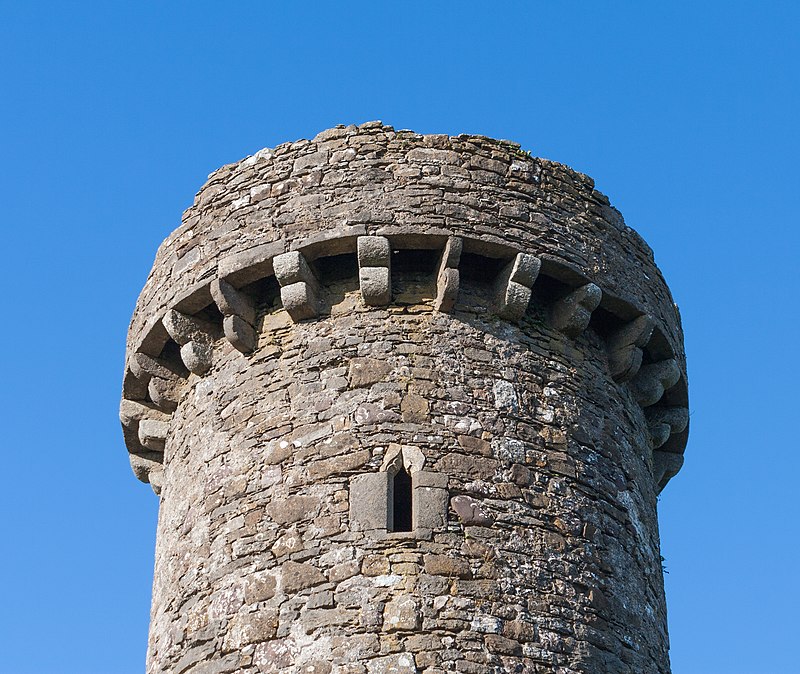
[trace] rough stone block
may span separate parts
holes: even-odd
[[[413,475],[413,524],[415,529],[437,530],[447,526],[447,509],[449,494],[446,488],[447,476],[430,473],[421,472]],[[436,475],[440,478],[439,484],[443,483],[445,487],[422,485],[419,479],[419,475],[427,475],[428,479],[422,481],[434,482],[429,476]]]
[[[136,478],[145,483],[149,483],[149,475],[154,471],[160,471],[163,467],[163,453],[157,452],[147,452],[145,453],[129,453],[129,459],[131,467]]]
[[[213,337],[215,330],[214,326],[201,319],[183,314],[173,309],[166,312],[162,320],[162,322],[168,334],[180,345],[184,345],[191,341],[203,343],[209,343],[213,341]]]
[[[648,315],[642,315],[631,321],[615,332],[608,338],[607,345],[610,372],[615,381],[620,382],[628,381],[634,377],[640,369],[643,357],[642,350],[650,340],[655,324],[653,319]]]
[[[301,282],[316,285],[316,279],[303,254],[295,250],[276,256],[273,261],[275,276],[279,283],[282,287],[287,286]]]
[[[403,652],[368,660],[366,664],[367,674],[416,674],[418,671],[414,654]]]
[[[385,381],[391,371],[391,366],[385,361],[367,357],[363,358],[351,358],[349,365],[349,383],[352,388],[357,388],[370,386],[375,383]]]
[[[174,367],[143,353],[135,353],[130,359],[129,363],[131,370],[136,377],[142,381],[148,381],[152,377],[156,377],[167,380],[176,380],[183,374]]]
[[[498,315],[503,318],[514,321],[520,320],[525,314],[531,298],[532,292],[530,288],[513,281],[509,281],[499,297]]]
[[[359,279],[362,298],[365,304],[369,306],[384,306],[389,304],[391,299],[391,275],[389,267],[361,267],[359,271]]]
[[[281,299],[283,306],[294,322],[297,322],[315,317],[319,314],[317,294],[314,285],[304,281],[300,281],[281,287]]]
[[[493,518],[487,514],[480,503],[471,497],[464,495],[460,495],[451,499],[451,504],[462,523],[467,526],[471,525],[489,527],[494,524]]]
[[[138,428],[138,424],[144,419],[153,419],[164,422],[169,422],[169,416],[153,406],[143,402],[122,399],[120,405],[120,420],[123,426],[130,428]]]
[[[180,352],[181,358],[189,371],[200,376],[206,374],[211,367],[212,363],[212,348],[210,343],[199,341],[189,341],[181,346]]]
[[[401,595],[392,598],[385,606],[383,614],[383,625],[386,630],[390,632],[404,630],[408,631],[418,629],[421,619],[417,600],[413,597],[409,595]]]
[[[273,273],[273,258],[283,252],[285,248],[284,240],[279,240],[232,253],[220,259],[218,266],[218,272],[219,276],[237,287],[256,281]]]
[[[689,416],[687,408],[679,407],[660,407],[652,406],[645,409],[645,414],[648,421],[648,425],[654,450],[666,443],[672,433],[678,433],[684,430],[688,424]]]
[[[141,443],[145,448],[158,452],[163,452],[167,435],[169,428],[169,422],[153,419],[142,419],[139,423],[138,432],[138,436]]]
[[[678,473],[683,464],[684,458],[682,454],[678,454],[660,451],[653,451],[653,476],[660,492],[668,481]]]
[[[234,348],[245,354],[250,353],[255,349],[258,340],[258,336],[254,327],[238,315],[229,315],[224,318],[223,325],[224,333],[226,338]]]
[[[554,327],[569,337],[575,338],[579,335],[588,327],[592,313],[599,305],[602,297],[602,291],[596,284],[589,283],[571,292],[566,296],[557,301],[552,307],[551,318]]]
[[[437,279],[437,295],[435,300],[434,307],[437,311],[446,312],[450,312],[453,308],[457,300],[460,283],[460,277],[459,270],[455,268],[444,268],[440,270]]]
[[[326,578],[317,568],[310,564],[287,561],[282,565],[281,582],[282,591],[288,594],[292,594],[298,591],[326,582]]]
[[[235,288],[223,279],[214,279],[211,283],[210,288],[211,294],[215,302],[221,313],[225,316],[236,316],[253,326],[255,322],[256,313],[254,303],[252,299]]]
[[[358,259],[359,267],[391,267],[391,248],[389,240],[385,237],[379,236],[360,236],[357,243]]]
[[[508,280],[530,288],[535,283],[541,268],[541,260],[533,255],[522,253],[518,253],[514,260],[510,264],[507,268]]]
[[[354,531],[386,530],[389,518],[388,503],[388,495],[389,475],[385,472],[361,474],[350,478],[349,506],[350,528]]]
[[[180,393],[175,383],[167,380],[156,378],[152,378],[148,384],[148,393],[152,402],[157,408],[165,412],[170,413],[174,412],[177,407]]]
[[[680,369],[675,359],[670,359],[643,366],[634,378],[628,383],[637,403],[644,407],[652,406],[659,401],[666,390],[675,385],[680,377]]]

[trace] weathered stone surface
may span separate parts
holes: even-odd
[[[258,338],[255,328],[249,323],[237,315],[231,315],[224,318],[223,326],[225,336],[232,346],[243,353],[251,353],[255,348]]]
[[[236,316],[245,322],[254,325],[256,312],[253,300],[235,288],[223,279],[214,279],[211,283],[210,288],[211,294],[217,306],[222,314],[227,317]]]
[[[495,287],[499,315],[508,320],[520,320],[526,311],[532,295],[531,288],[539,273],[541,262],[537,257],[524,253],[518,253],[512,261],[508,263],[497,279]]]
[[[451,505],[464,525],[471,525],[489,527],[494,523],[493,518],[488,514],[484,510],[480,503],[468,496],[460,495],[451,499]]]
[[[628,384],[638,404],[644,407],[652,406],[661,399],[665,391],[677,383],[680,376],[680,369],[674,358],[641,367],[637,375]]]
[[[200,376],[206,374],[212,365],[212,348],[210,344],[205,342],[191,341],[182,345],[180,349],[181,358],[189,371]]]
[[[421,617],[419,612],[418,601],[415,597],[408,595],[400,595],[391,599],[385,606],[383,614],[383,625],[385,630],[390,632],[401,630],[416,630],[419,626]]]
[[[573,291],[555,303],[552,310],[552,320],[555,327],[569,337],[574,338],[581,334],[588,327],[592,312],[599,306],[602,296],[602,292],[599,287],[591,282]]]
[[[207,344],[213,341],[214,330],[213,326],[202,320],[194,317],[183,314],[173,309],[166,312],[162,320],[163,325],[171,337],[180,345],[184,345],[190,342],[195,342]]]
[[[359,279],[362,298],[365,304],[369,306],[381,306],[389,304],[391,297],[391,270],[387,267],[361,267],[359,271]]]
[[[618,330],[609,337],[607,344],[609,360],[609,367],[612,377],[619,382],[627,381],[634,377],[640,368],[643,357],[643,349],[651,339],[654,327],[654,319],[650,316],[644,315],[638,317]]]
[[[325,576],[316,568],[310,564],[287,561],[281,566],[282,576],[281,574],[282,582],[281,588],[283,592],[290,594],[326,582]]]
[[[360,267],[390,267],[391,261],[391,248],[388,238],[381,236],[362,236],[358,238],[357,246],[358,262]]]
[[[386,380],[391,370],[390,366],[387,361],[370,358],[351,358],[349,365],[349,370],[348,375],[350,386],[354,388],[365,387]]]
[[[310,319],[316,317],[319,311],[317,294],[313,284],[301,281],[280,287],[281,301],[284,308],[295,322]]]
[[[138,429],[138,434],[141,444],[145,447],[153,451],[163,451],[165,442],[169,428],[168,422],[162,420],[150,419],[143,419],[139,422]]]

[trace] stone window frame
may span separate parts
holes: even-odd
[[[350,526],[351,531],[363,532],[372,538],[415,538],[430,539],[434,531],[444,529],[447,524],[447,510],[449,501],[448,475],[424,469],[426,458],[418,446],[390,444],[380,468],[377,472],[355,475],[350,480],[349,500]],[[412,531],[392,532],[394,495],[393,490],[394,477],[403,468],[409,473],[412,483]]]

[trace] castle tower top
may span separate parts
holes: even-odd
[[[178,227],[162,244],[130,324],[120,413],[134,473],[162,495],[148,671],[170,671],[178,663],[215,661],[218,672],[558,671],[668,672],[666,629],[654,496],[680,468],[688,431],[686,368],[679,314],[649,248],[586,176],[523,151],[518,144],[471,135],[420,135],[374,123],[333,129],[259,153],[212,173]]]

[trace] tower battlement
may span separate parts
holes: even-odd
[[[426,136],[373,123],[327,130],[316,137],[263,151],[211,174],[175,232],[162,245],[133,315],[128,338],[121,418],[133,469],[161,498],[148,672],[193,671],[191,662],[217,662],[219,672],[558,671],[665,672],[669,670],[655,497],[680,468],[688,431],[687,386],[680,317],[648,247],[586,176],[522,151],[517,144],[475,136]]]

